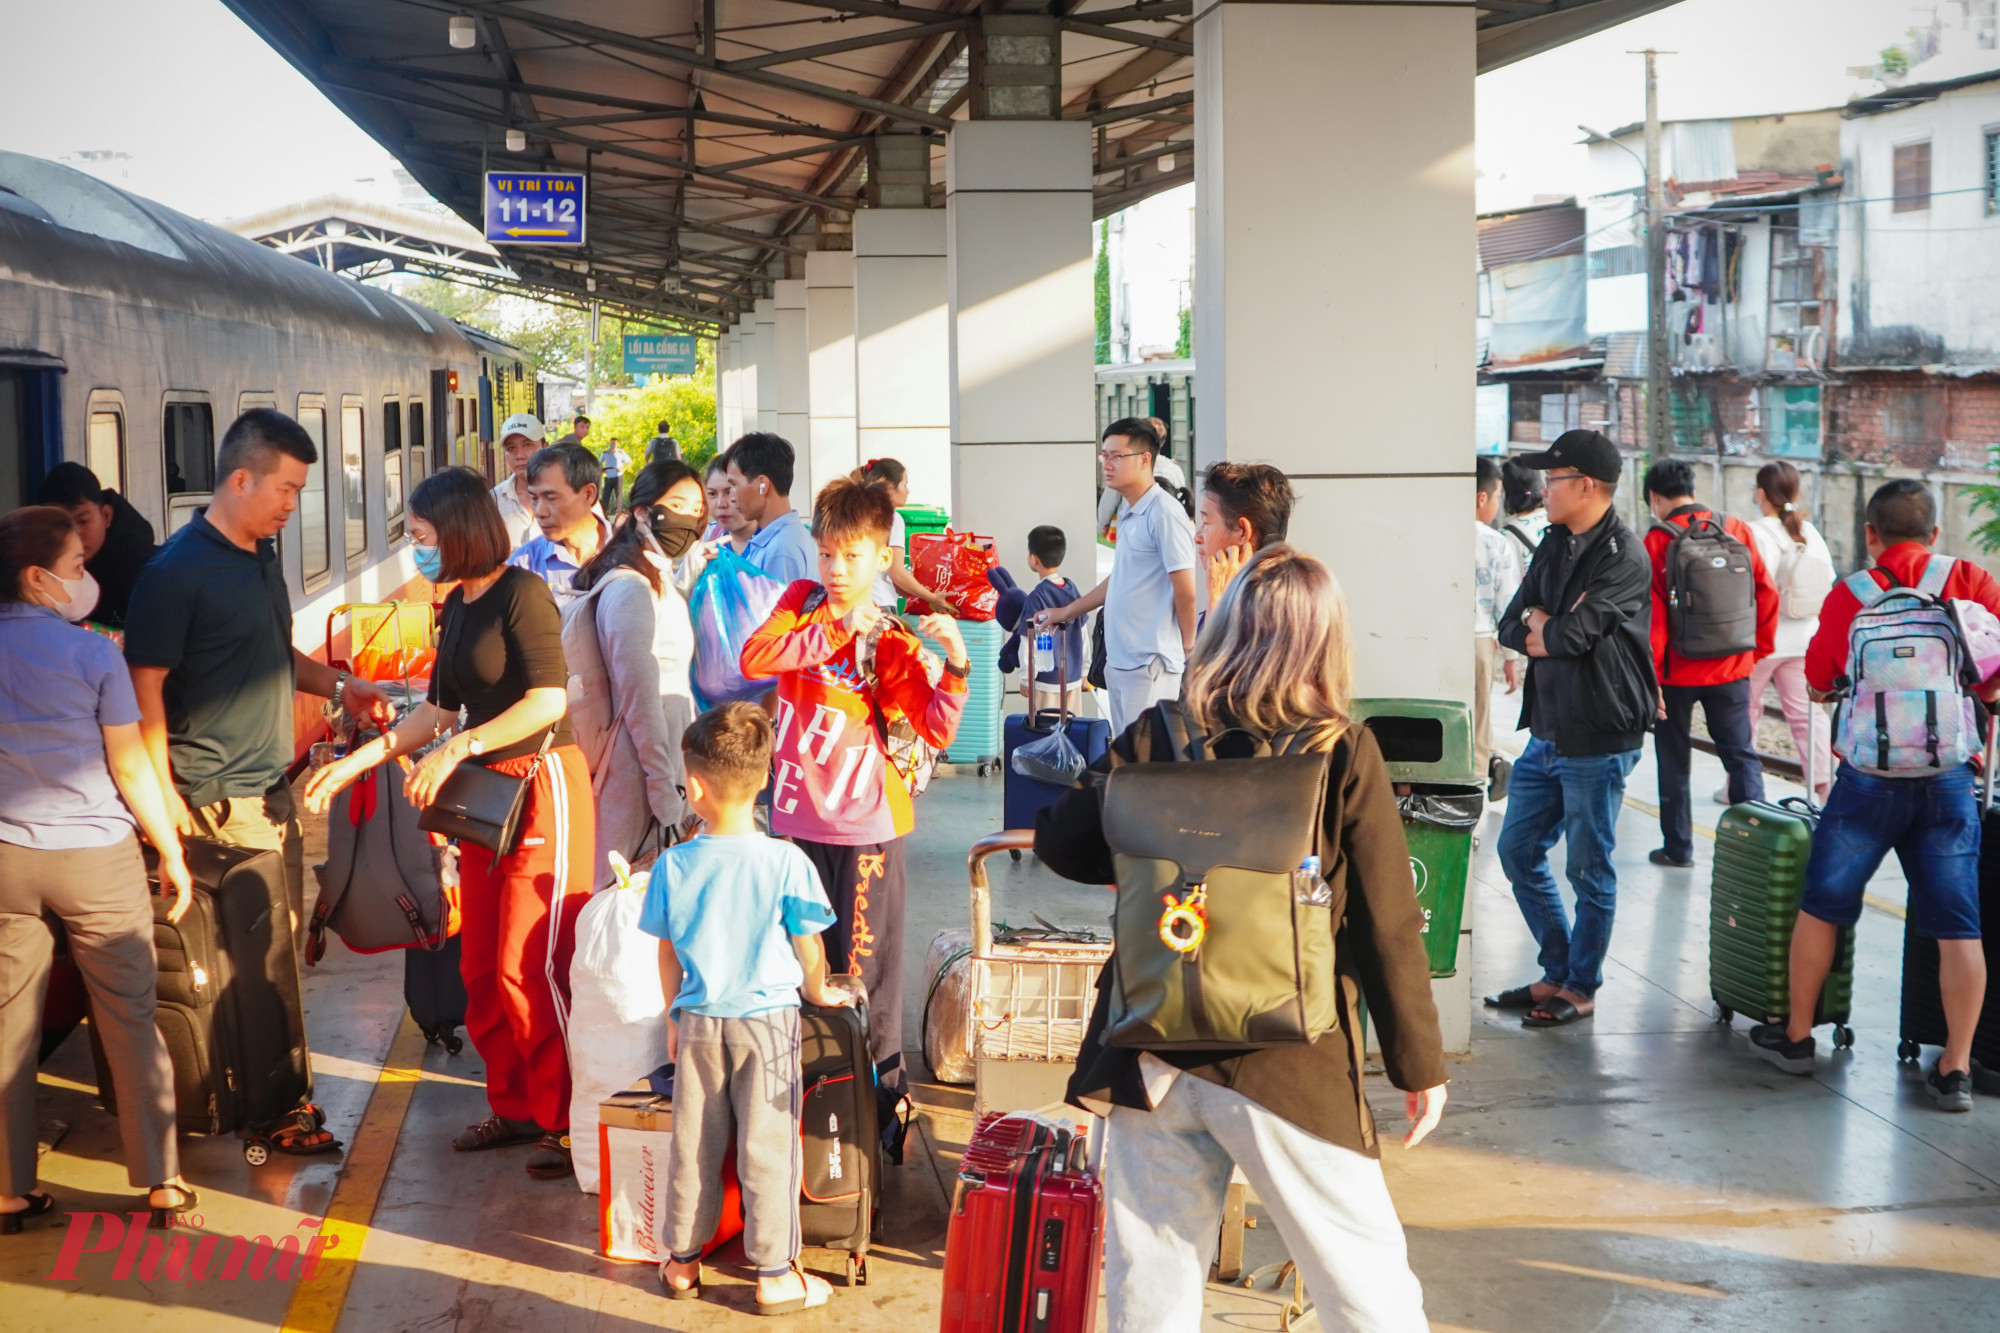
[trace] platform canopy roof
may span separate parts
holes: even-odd
[[[1100,216],[1193,178],[1193,0],[1056,0],[1025,12],[1017,0],[255,0],[224,2],[399,160],[438,199],[475,226],[481,221],[481,169],[587,171],[590,181],[589,246],[578,252],[508,250],[508,262],[529,288],[593,299],[702,331],[731,322],[782,272],[777,262],[843,230],[862,198],[868,137],[888,129],[943,135],[965,112],[967,55],[975,17],[987,12],[1054,14],[1062,19],[1062,113],[1098,127],[1096,192]],[[1676,0],[1477,0],[1478,67],[1488,71],[1672,3]],[[447,30],[454,15],[472,19],[477,37],[470,49],[453,48]],[[525,150],[507,152],[508,130],[525,134]]]

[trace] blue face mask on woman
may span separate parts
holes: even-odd
[[[413,544],[410,549],[417,572],[428,581],[438,582],[442,573],[442,555],[439,547]]]

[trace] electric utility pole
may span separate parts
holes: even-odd
[[[1648,453],[1656,457],[1672,452],[1671,378],[1666,323],[1666,239],[1664,186],[1661,163],[1656,56],[1673,53],[1648,48],[1642,53],[1645,57],[1645,160],[1647,208],[1648,336],[1646,410]]]

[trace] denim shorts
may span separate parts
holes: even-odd
[[[1978,885],[1981,827],[1971,768],[1961,767],[1934,777],[1901,779],[1865,774],[1843,762],[1814,837],[1800,909],[1813,917],[1840,926],[1852,926],[1859,917],[1866,885],[1890,850],[1897,852],[1907,880],[1909,920],[1918,933],[1936,939],[1977,939],[1981,936]]]

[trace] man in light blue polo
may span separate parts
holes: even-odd
[[[560,607],[574,597],[573,580],[580,566],[595,556],[611,536],[609,526],[596,507],[603,477],[600,461],[584,446],[575,443],[551,445],[535,453],[527,465],[528,493],[539,531],[515,550],[508,564],[527,569],[545,580]]]
[[[755,431],[738,439],[725,455],[731,500],[740,516],[757,523],[757,530],[745,549],[744,556],[766,574],[784,584],[818,578],[818,548],[807,525],[793,508],[790,495],[794,475],[795,455],[793,446],[779,435]]]

